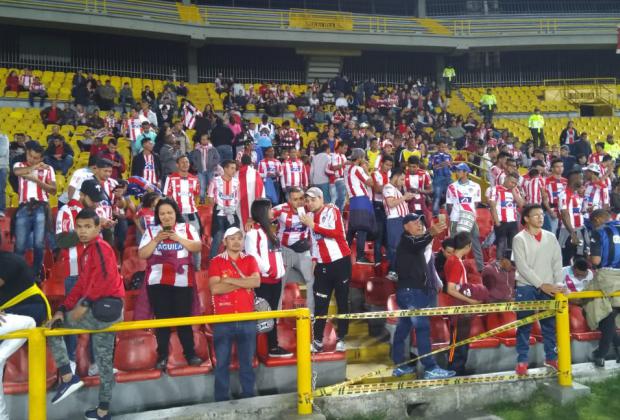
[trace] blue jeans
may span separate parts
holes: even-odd
[[[550,318],[541,319],[540,323],[543,337],[543,341],[546,360],[557,361],[556,338],[556,326],[555,317],[548,317]],[[516,347],[518,355],[517,360],[518,363],[528,363],[529,342],[532,323],[517,328],[517,340]],[[515,301],[551,300],[553,298],[533,286],[516,286],[516,292]],[[517,314],[517,319],[522,319],[535,313],[532,311],[519,311]]]
[[[217,150],[220,156],[220,162],[222,162],[226,160],[232,160],[233,158],[233,149],[231,145],[221,145],[216,147]]]
[[[200,200],[204,201],[205,199],[207,190],[209,185],[212,178],[212,173],[210,172],[204,171],[202,172],[198,172],[197,175],[199,179],[200,187]]]
[[[31,210],[26,206],[21,207],[17,212],[15,216],[15,253],[21,256],[24,256],[31,233],[33,240],[33,270],[36,277],[40,275],[43,259],[45,244],[46,220],[45,207],[41,205]]]
[[[326,183],[322,184],[315,184],[314,186],[319,188],[323,193],[324,202],[327,203],[331,203],[332,201],[330,193],[330,185],[329,183]]]
[[[543,229],[544,229],[553,233],[557,238],[558,232],[559,223],[559,219],[557,216],[554,220],[554,218],[550,217],[548,212],[545,212],[543,227]]]
[[[432,182],[433,196],[433,215],[436,216],[439,214],[440,206],[442,197],[445,197],[446,192],[448,187],[451,182],[451,177],[435,177]]]
[[[395,270],[396,250],[402,235],[403,231],[403,226],[402,217],[387,219],[386,225],[387,241],[387,256],[390,266],[390,270]]]
[[[385,208],[382,202],[373,201],[373,206],[375,214],[376,226],[376,231],[374,235],[375,242],[374,243],[374,262],[376,263],[381,262],[382,258],[381,248],[383,246],[387,247],[386,237],[387,233]]]
[[[214,387],[215,401],[224,401],[229,400],[230,374],[229,368],[233,342],[237,343],[237,352],[239,364],[239,378],[242,390],[242,398],[254,397],[255,375],[252,365],[252,361],[255,354],[256,344],[256,321],[246,321],[244,322],[236,322],[216,324],[213,325],[213,339],[215,347],[215,353],[217,361],[214,372],[215,376],[215,383]]]
[[[7,168],[0,168],[0,211],[4,212],[6,209],[6,198],[5,191],[6,193],[7,172]]]
[[[424,316],[416,316],[414,317],[400,317],[394,335],[392,347],[392,359],[395,364],[402,364],[405,360],[405,342],[409,339],[411,330],[414,327],[419,355],[423,355],[431,352],[430,329],[430,321],[428,317]],[[404,310],[413,309],[420,309],[429,307],[435,295],[431,292],[428,293],[421,289],[415,289],[404,288],[396,290],[396,298],[399,308]],[[425,370],[432,370],[438,366],[432,355],[421,359],[421,361],[424,366]]]
[[[67,155],[64,159],[58,160],[55,158],[47,156],[44,157],[44,162],[50,166],[56,171],[61,171],[62,175],[66,175],[73,163],[73,155]]]
[[[337,179],[334,184],[329,184],[329,190],[332,203],[336,205],[342,213],[346,199],[346,185],[344,179]]]

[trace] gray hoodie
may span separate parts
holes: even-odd
[[[7,136],[3,134],[0,133],[0,169],[8,169],[9,167],[9,140]]]

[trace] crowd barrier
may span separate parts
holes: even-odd
[[[568,294],[556,294],[554,300],[540,301],[512,302],[405,310],[329,315],[319,318],[330,319],[369,319],[412,316],[443,316],[465,314],[484,314],[511,311],[539,311],[534,314],[490,330],[452,345],[437,349],[428,354],[418,356],[415,360],[449,350],[454,347],[471,343],[547,317],[555,316],[556,320],[558,359],[558,371],[518,377],[514,374],[505,374],[463,377],[435,380],[395,380],[375,383],[358,383],[393,370],[394,366],[373,371],[341,383],[313,390],[310,346],[311,338],[311,315],[307,308],[274,311],[202,316],[127,322],[122,322],[102,331],[38,328],[11,333],[0,337],[0,339],[27,338],[29,347],[29,420],[46,420],[46,337],[92,333],[104,331],[115,332],[155,328],[279,318],[296,318],[298,415],[312,414],[313,397],[419,388],[431,386],[495,382],[520,379],[536,379],[557,376],[559,386],[572,387],[572,376],[569,307],[569,300],[620,296],[620,290],[607,295],[599,291],[588,291]]]

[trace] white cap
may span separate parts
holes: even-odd
[[[599,165],[595,163],[592,163],[588,165],[585,170],[588,171],[593,172],[599,175],[600,175],[601,171],[600,167]]]
[[[238,233],[240,233],[243,235],[242,231],[237,227],[231,227],[227,229],[224,234],[223,239],[225,239],[230,236],[232,236]]]

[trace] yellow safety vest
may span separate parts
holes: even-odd
[[[497,101],[496,100],[495,95],[491,94],[485,94],[483,95],[482,96],[480,102],[484,105],[491,107],[491,106],[496,105]]]
[[[448,78],[451,82],[456,75],[454,68],[450,67],[446,67],[443,71],[443,77],[446,78]]]
[[[0,306],[0,311],[11,307],[16,305],[30,297],[37,295],[41,296],[46,306],[47,319],[51,319],[51,308],[49,303],[46,297],[41,290],[35,283],[32,286],[22,292],[6,302]]]
[[[529,118],[528,123],[528,127],[532,129],[536,129],[540,131],[544,126],[544,118],[542,115],[536,114],[532,114]]]
[[[612,156],[616,160],[620,154],[620,145],[614,142],[614,144],[610,145],[609,143],[605,142],[605,149],[604,147],[605,152]]]
[[[377,152],[373,152],[370,148],[367,152],[367,156],[369,164],[370,171],[372,172],[375,168],[375,163],[377,159],[381,154],[381,150],[377,150]]]

